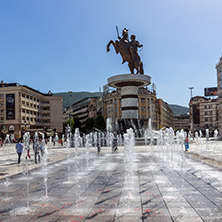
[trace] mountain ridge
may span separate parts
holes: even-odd
[[[92,92],[82,91],[80,92],[71,92],[73,93],[64,92],[54,93],[53,96],[59,96],[63,97],[63,109],[64,109],[77,102],[85,98],[90,97],[102,97],[103,93],[101,92]],[[70,96],[71,94],[71,98]]]
[[[66,92],[62,92],[54,93],[53,96],[59,96],[63,97],[63,109],[64,109],[70,106],[70,102],[71,104],[71,105],[85,98],[90,97],[102,97],[103,93],[101,92],[92,92],[82,91],[80,92],[74,92],[70,93]],[[175,116],[180,115],[181,115],[185,114],[189,112],[189,108],[187,107],[182,106],[175,104],[168,104],[174,113]],[[71,99],[70,97],[71,94]]]

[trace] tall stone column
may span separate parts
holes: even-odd
[[[122,119],[138,119],[138,91],[136,86],[125,86],[121,88],[121,92],[122,110]]]

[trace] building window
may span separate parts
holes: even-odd
[[[141,103],[145,103],[145,98],[141,98]]]

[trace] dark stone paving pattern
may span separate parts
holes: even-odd
[[[164,153],[160,154],[153,152],[151,153],[135,153],[134,161],[130,164],[124,164],[123,154],[119,153],[115,154],[103,154],[98,156],[94,154],[90,154],[87,165],[87,159],[84,155],[72,158],[67,161],[63,161],[29,172],[28,177],[25,175],[17,175],[9,179],[9,184],[6,191],[6,180],[0,182],[0,221],[8,222],[21,221],[55,221],[59,222],[106,221],[119,222],[152,221],[157,222],[161,221],[165,222],[176,221],[186,222],[211,221],[222,221],[222,172],[216,168],[186,157],[182,152],[168,153]],[[46,190],[48,195],[48,199],[46,199]]]

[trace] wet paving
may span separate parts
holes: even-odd
[[[161,221],[165,222],[172,221],[222,221],[222,173],[219,168],[205,164],[201,161],[196,160],[187,155],[183,152],[147,152],[135,152],[133,158],[130,163],[126,163],[124,157],[124,153],[103,153],[97,156],[96,152],[87,155],[83,153],[77,156],[72,156],[67,160],[62,160],[55,163],[47,164],[32,170],[27,170],[29,165],[24,165],[24,170],[23,174],[18,174],[0,181],[0,221],[8,222],[9,221],[48,221],[66,222],[99,221],[127,222],[144,221]]]

